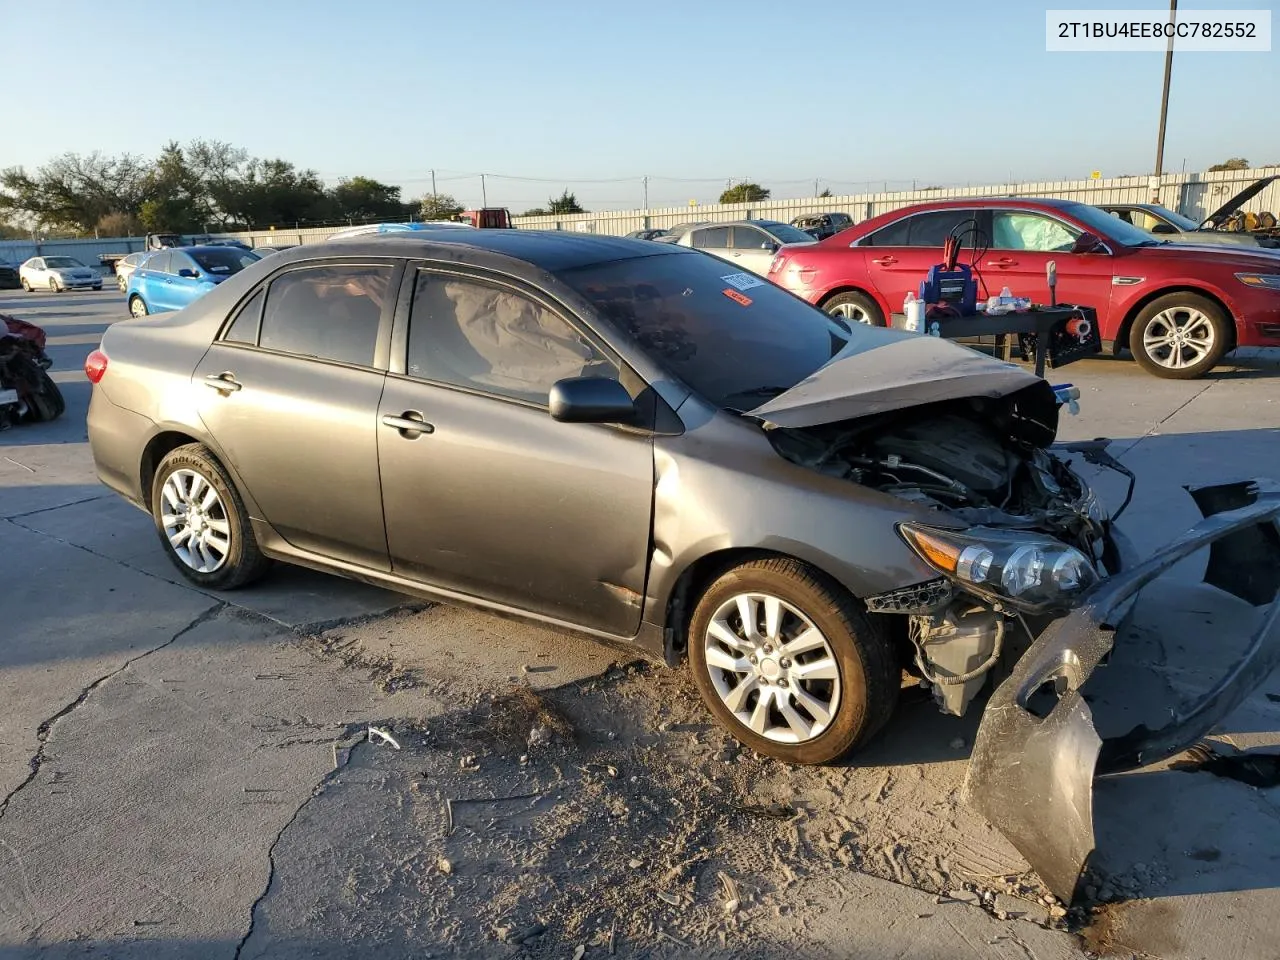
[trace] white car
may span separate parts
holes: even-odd
[[[674,227],[668,236],[660,238],[663,242],[671,242],[702,250],[763,276],[767,274],[776,253],[784,246],[812,245],[816,242],[813,237],[790,225],[770,220],[741,220],[724,223],[700,223]]]
[[[73,258],[64,256],[37,256],[29,259],[23,263],[19,270],[21,286],[28,292],[38,289],[60,292],[71,289],[88,289],[101,290],[103,286],[103,277],[101,273]]]

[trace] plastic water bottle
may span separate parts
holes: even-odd
[[[924,315],[924,302],[909,291],[904,301],[904,312],[906,319],[903,328],[911,332],[920,332]]]

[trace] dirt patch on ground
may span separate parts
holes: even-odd
[[[1053,901],[1021,870],[1026,866],[987,825],[958,805],[952,790],[940,792],[915,766],[790,768],[745,751],[711,723],[683,673],[633,664],[592,680],[541,693],[525,689],[481,697],[480,705],[419,725],[393,728],[402,749],[359,743],[279,842],[276,881],[261,910],[274,937],[269,954],[289,956],[289,943],[360,942],[394,955],[405,930],[446,956],[573,956],[578,947],[619,956],[662,954],[788,955],[824,907],[810,898],[813,877],[828,878],[838,892],[842,877],[858,871],[988,908],[991,913],[1054,926]],[[283,937],[287,917],[307,919],[294,938]]]

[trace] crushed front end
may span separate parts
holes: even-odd
[[[1092,783],[1095,775],[1121,772],[1164,760],[1192,745],[1241,704],[1280,661],[1280,485],[1267,479],[1188,489],[1204,518],[1157,554],[1095,584],[1068,615],[1051,623],[1012,667],[1010,675],[991,695],[977,736],[964,788],[964,798],[1011,841],[1054,893],[1067,902],[1074,898],[1083,867],[1093,850]],[[1204,581],[1256,607],[1269,606],[1241,656],[1226,669],[1220,681],[1196,700],[1172,707],[1169,722],[1154,731],[1142,725],[1117,738],[1100,739],[1080,688],[1112,648],[1117,629],[1143,587],[1187,557],[1206,547],[1210,551]]]

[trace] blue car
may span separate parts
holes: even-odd
[[[180,310],[206,293],[228,277],[262,258],[251,250],[228,246],[196,246],[157,251],[146,258],[130,277],[126,289],[127,302],[130,314],[137,317],[159,312]]]

